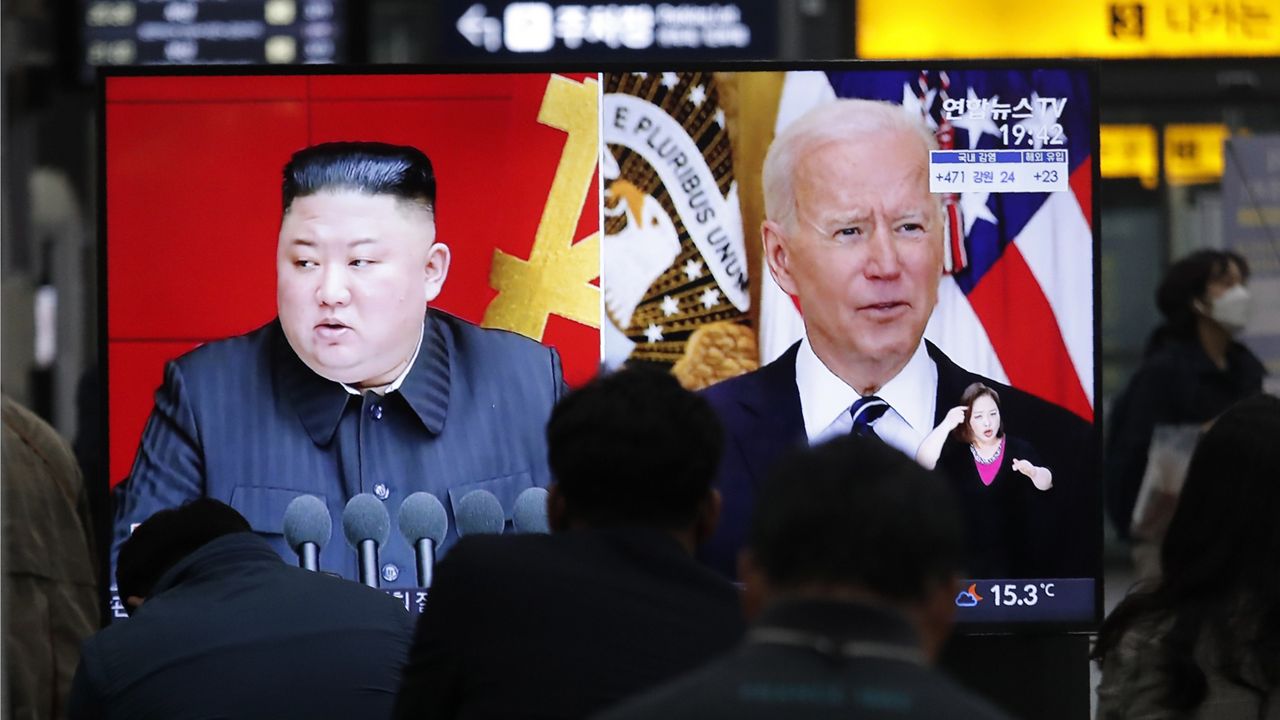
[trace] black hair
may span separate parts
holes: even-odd
[[[246,519],[232,507],[211,498],[197,498],[179,507],[158,511],[136,527],[120,547],[116,572],[117,587],[121,598],[136,597],[146,598],[150,595],[156,582],[171,568],[193,552],[218,537],[239,532],[250,532],[252,528]]]
[[[1280,551],[1280,485],[1276,476],[1280,458],[1280,399],[1262,394],[1237,403],[1218,418],[1197,445],[1190,462],[1181,495],[1161,548],[1162,575],[1123,600],[1102,624],[1093,656],[1101,662],[1137,624],[1160,628],[1157,654],[1144,660],[1165,675],[1163,704],[1180,715],[1202,704],[1208,692],[1205,670],[1196,659],[1197,644],[1205,641],[1215,649],[1215,671],[1244,686],[1266,693],[1280,683],[1280,579],[1275,564]]]
[[[353,191],[371,195],[390,195],[402,200],[419,203],[434,214],[436,206],[436,180],[430,159],[418,148],[374,142],[331,142],[308,147],[295,153],[283,169],[283,211],[287,213],[295,199],[326,191]]]
[[[1156,291],[1156,306],[1166,321],[1152,333],[1147,345],[1146,354],[1150,355],[1172,339],[1187,341],[1195,338],[1196,326],[1196,315],[1193,309],[1193,301],[1204,298],[1210,283],[1226,274],[1233,263],[1239,268],[1243,278],[1247,281],[1250,267],[1242,256],[1232,251],[1211,249],[1202,249],[1185,256],[1172,264],[1166,271]]]
[[[756,501],[747,544],[755,562],[771,584],[783,590],[811,584],[858,588],[893,601],[911,602],[925,599],[931,590],[959,573],[964,556],[964,532],[958,506],[946,482],[897,450],[876,439],[848,435],[816,447],[795,451],[779,462],[768,475]]]
[[[964,443],[973,443],[975,439],[969,424],[971,417],[973,404],[982,396],[991,397],[998,411],[1000,407],[1000,398],[997,391],[981,382],[973,382],[963,391],[960,402],[966,408],[964,422],[953,431],[953,435]],[[1004,437],[1003,417],[1001,413],[999,423],[997,428],[996,437]]]
[[[705,399],[683,388],[673,376],[658,370],[633,368],[602,375],[569,394],[554,408],[546,430],[550,468],[569,516],[590,526],[639,525],[678,529],[690,528],[698,517],[699,507],[708,497],[723,446],[723,434],[717,417]]]

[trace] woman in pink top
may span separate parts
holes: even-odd
[[[925,438],[917,452],[917,459],[924,467],[939,470],[950,479],[964,507],[969,525],[970,553],[970,574],[979,578],[1036,577],[1034,558],[1026,553],[1028,536],[1035,532],[1035,519],[1046,499],[1036,497],[1053,488],[1053,473],[1042,465],[1034,448],[1029,443],[1005,433],[998,392],[983,383],[974,383],[966,388],[960,399],[961,404],[951,409],[936,428]]]

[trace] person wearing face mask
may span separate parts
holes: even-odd
[[[1250,313],[1250,297],[1247,287],[1249,268],[1244,258],[1234,252],[1206,249],[1190,254],[1171,265],[1157,289],[1156,303],[1165,321],[1151,335],[1140,366],[1122,395],[1117,399],[1109,424],[1105,470],[1108,515],[1121,537],[1129,538],[1130,524],[1146,467],[1154,429],[1159,425],[1205,424],[1239,400],[1261,392],[1265,368],[1259,359],[1235,338],[1243,331]]]

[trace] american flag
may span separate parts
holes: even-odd
[[[942,149],[1051,148],[1068,150],[1069,191],[1046,193],[1004,193],[968,192],[945,199],[948,217],[947,274],[940,285],[939,300],[925,335],[961,366],[1058,404],[1092,422],[1094,411],[1093,240],[1091,199],[1095,133],[1089,80],[1085,70],[962,70],[947,71],[913,70],[788,73],[784,81],[775,131],[780,131],[813,106],[839,97],[890,100],[923,115],[937,131]],[[761,300],[760,343],[763,363],[776,358],[804,332],[796,305],[774,283],[765,268]],[[1046,145],[1047,139],[1058,137],[1057,124],[1064,144]],[[1012,108],[1025,99],[1023,110],[1015,113],[998,108]],[[987,112],[970,111],[981,106],[988,100]]]

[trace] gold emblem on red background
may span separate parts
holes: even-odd
[[[528,259],[523,259],[495,249],[489,283],[499,293],[486,310],[481,325],[511,330],[540,341],[551,313],[598,329],[599,325],[600,289],[591,283],[600,275],[600,236],[598,231],[575,243],[573,236],[597,166],[599,136],[598,83],[594,78],[578,82],[559,76],[550,77],[538,116],[539,123],[567,132],[567,137]]]

